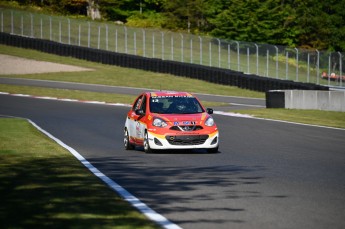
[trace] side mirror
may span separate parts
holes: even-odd
[[[209,114],[213,114],[213,109],[211,108],[206,108],[207,113]]]
[[[137,109],[136,111],[135,109],[135,114],[141,116],[143,116],[145,114],[143,110],[144,109]]]

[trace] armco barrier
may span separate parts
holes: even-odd
[[[234,86],[255,91],[266,92],[270,90],[289,89],[318,90],[329,90],[328,87],[307,83],[298,83],[291,81],[268,78],[255,75],[246,75],[241,72],[194,64],[158,59],[113,52],[102,50],[64,44],[52,41],[14,35],[6,33],[0,33],[0,43],[6,45],[14,46],[24,48],[33,49],[44,52],[64,56],[69,56],[80,59],[106,64],[139,69],[155,72],[166,73],[178,76],[191,78],[224,85]]]

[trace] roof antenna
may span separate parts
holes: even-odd
[[[160,86],[160,91],[162,91],[161,88],[161,83]]]

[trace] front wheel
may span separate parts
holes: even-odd
[[[129,140],[129,136],[128,131],[126,128],[124,131],[124,145],[126,150],[130,150],[134,149],[134,145],[131,144]]]
[[[144,138],[144,149],[145,153],[153,153],[153,150],[150,148],[149,143],[148,134],[146,131]]]

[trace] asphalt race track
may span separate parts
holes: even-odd
[[[345,228],[345,130],[309,126],[262,120],[214,115],[221,134],[220,152],[216,154],[207,154],[202,151],[194,152],[175,152],[152,154],[145,154],[142,149],[131,151],[125,151],[123,145],[123,129],[127,107],[122,107],[72,102],[65,102],[4,95],[0,95],[0,114],[29,118],[41,127],[75,149],[96,167],[153,209],[184,229],[235,228],[305,228],[333,228]]]

